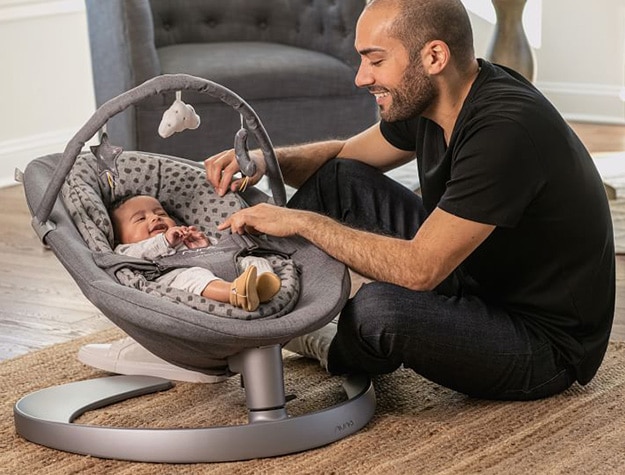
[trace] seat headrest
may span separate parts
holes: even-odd
[[[142,194],[153,196],[161,202],[165,210],[178,222],[196,226],[212,237],[219,239],[223,234],[217,228],[218,224],[231,214],[241,208],[244,204],[242,199],[234,193],[227,193],[224,197],[220,197],[206,180],[203,168],[173,158],[142,152],[122,152],[115,161],[115,182],[112,190],[105,184],[107,180],[100,180],[96,158],[90,153],[83,153],[79,155],[62,188],[62,196],[64,203],[83,238],[93,251],[100,252],[111,250],[114,245],[113,232],[108,210],[113,200],[129,195]]]

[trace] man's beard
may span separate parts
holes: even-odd
[[[427,76],[421,63],[417,60],[413,66],[406,69],[401,82],[397,88],[389,90],[392,99],[390,107],[386,110],[380,109],[380,115],[382,119],[388,122],[392,122],[414,118],[420,116],[434,101],[437,97],[438,93],[431,79]]]

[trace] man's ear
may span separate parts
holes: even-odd
[[[448,45],[444,42],[440,40],[434,40],[427,43],[422,50],[422,58],[425,71],[431,75],[438,75],[445,69],[450,60],[450,51]]]

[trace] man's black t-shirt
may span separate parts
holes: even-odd
[[[462,218],[497,226],[495,230],[479,248],[461,264],[464,283],[473,292],[485,300],[523,318],[531,329],[549,336],[575,371],[578,381],[583,384],[592,378],[601,362],[608,342],[614,311],[615,287],[615,263],[612,224],[603,184],[586,149],[559,114],[540,92],[516,73],[480,60],[481,70],[464,103],[447,147],[441,127],[424,118],[391,123],[381,122],[381,131],[389,142],[400,149],[416,151],[423,202],[429,214],[436,207]]]

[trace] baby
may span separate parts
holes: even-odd
[[[110,211],[116,243],[115,252],[133,257],[151,260],[176,253],[178,250],[208,247],[211,243],[205,234],[193,226],[178,226],[163,208],[161,204],[156,198],[146,195],[135,195],[118,201],[113,204]],[[248,311],[255,311],[260,304],[271,300],[278,292],[281,286],[280,278],[274,273],[267,259],[255,256],[246,256],[239,262],[243,273],[232,282],[228,282],[216,276],[210,270],[199,267],[190,267],[171,270],[156,279],[159,283],[196,294],[216,301],[228,303]]]

